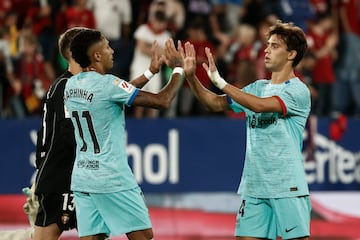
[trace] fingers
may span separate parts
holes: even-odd
[[[185,57],[194,58],[196,58],[196,52],[194,46],[194,45],[189,42],[186,42],[185,45]]]
[[[168,55],[171,55],[175,53],[173,52],[177,52],[176,51],[175,45],[172,39],[170,37],[165,43],[165,48]]]
[[[171,38],[169,39],[165,42],[165,50],[164,48],[165,58],[166,56],[167,60],[169,60],[175,56],[176,56],[177,52],[177,49],[176,51],[175,45],[172,39]]]
[[[178,40],[178,50],[180,54],[183,59],[185,58],[185,55],[184,48],[183,48],[180,40]]]
[[[164,65],[162,64],[167,63],[167,60],[165,56],[163,55],[162,54],[158,60],[158,62],[159,66]]]
[[[206,63],[202,63],[202,65],[206,72],[210,71],[209,70],[209,68],[207,64]]]
[[[214,59],[212,54],[209,48],[207,47],[206,46],[205,51],[206,55],[208,59],[209,65],[210,72],[211,71],[213,72],[216,71],[216,67]]]
[[[152,45],[151,50],[152,58],[156,58],[157,54],[157,52],[158,44],[156,40],[152,43]]]

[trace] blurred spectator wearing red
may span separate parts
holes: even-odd
[[[205,88],[212,89],[212,84],[205,70],[202,66],[203,62],[207,63],[207,57],[205,52],[205,48],[209,48],[212,53],[216,56],[216,49],[214,44],[210,41],[205,29],[205,23],[202,18],[196,18],[188,23],[186,31],[187,37],[184,41],[184,43],[188,41],[193,44],[196,52],[196,74]],[[209,113],[206,111],[200,102],[196,98],[192,92],[189,85],[188,85],[187,81],[184,81],[184,85],[180,92],[178,104],[179,104],[179,112],[180,116],[192,116],[205,115]]]
[[[339,56],[335,66],[337,78],[334,90],[334,110],[333,117],[336,118],[341,114],[351,115],[356,117],[360,117],[360,48],[360,14],[359,16],[360,8],[360,1],[356,0],[339,0],[337,5],[333,8],[338,11],[340,32],[339,33],[340,37],[339,50]]]
[[[46,76],[44,68],[44,60],[42,55],[38,50],[39,46],[35,35],[31,34],[26,34],[28,35],[23,36],[23,43],[20,55],[16,64],[16,77],[19,81],[21,85],[21,92],[20,99],[23,103],[23,109],[19,109],[17,110],[22,111],[27,115],[31,115],[38,114],[41,109],[42,101],[46,91],[48,90],[50,84],[50,80]]]
[[[337,51],[336,49],[338,41],[338,36],[332,27],[334,26],[331,15],[326,13],[318,14],[310,25],[309,30],[307,34],[307,38],[309,49],[314,55],[316,58],[316,63],[314,67],[312,77],[313,85],[318,93],[317,98],[316,98],[312,107],[313,112],[318,116],[323,117],[329,117],[332,110],[333,87],[336,80],[335,72],[333,66],[334,61],[337,55]]]
[[[62,7],[62,11],[58,13],[56,21],[57,25],[57,31],[58,33],[62,33],[66,30],[73,27],[83,27],[92,28],[92,29],[96,28],[96,22],[95,17],[93,11],[88,8],[87,5],[88,0],[75,0],[73,5],[69,5],[65,4]]]
[[[148,22],[140,25],[134,32],[134,38],[136,42],[133,58],[130,67],[130,79],[134,79],[143,74],[147,70],[151,60],[151,48],[154,41],[157,41],[158,45],[158,54],[162,55],[166,40],[171,37],[171,33],[167,30],[168,24],[165,11],[166,11],[166,1],[162,0],[153,0],[149,9],[149,13]],[[155,74],[151,80],[142,88],[150,92],[157,93],[163,85],[163,79],[162,70],[159,73]],[[133,108],[134,118],[157,118],[160,112],[156,109],[148,109],[141,107]]]

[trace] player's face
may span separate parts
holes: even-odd
[[[113,67],[113,56],[114,50],[110,47],[109,42],[106,38],[103,38],[102,42],[101,43],[101,48],[102,64],[104,68],[104,69],[109,70]]]
[[[284,41],[276,35],[271,35],[270,39],[269,37],[267,48],[265,50],[265,60],[264,58],[265,65],[267,69],[273,72],[277,72],[282,70],[285,65],[289,62],[290,51],[287,50],[287,47]]]

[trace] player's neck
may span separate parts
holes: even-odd
[[[271,80],[272,84],[280,84],[286,82],[291,79],[297,76],[295,74],[292,68],[291,70],[285,71],[273,72],[272,75]]]
[[[81,66],[77,63],[74,61],[69,61],[69,64],[68,71],[74,75],[81,72],[82,70]]]
[[[96,64],[92,64],[94,65],[91,65],[83,69],[83,71],[93,71],[97,72],[101,74],[104,74],[105,73],[104,69],[100,66]]]

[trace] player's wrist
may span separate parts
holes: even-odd
[[[144,75],[146,79],[151,80],[152,78],[155,74],[150,71],[152,70],[148,69],[142,74]]]
[[[225,79],[222,78],[219,73],[217,69],[216,71],[212,72],[208,71],[208,75],[214,85],[221,90],[228,84],[225,80]]]
[[[184,72],[184,69],[181,67],[175,67],[172,72],[172,75],[176,74],[180,74],[180,76],[182,76]]]

